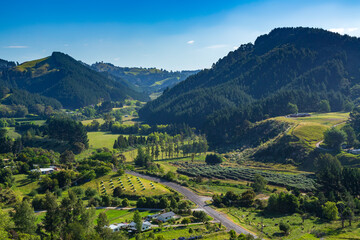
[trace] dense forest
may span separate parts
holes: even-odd
[[[310,112],[321,111],[322,103],[328,103],[331,111],[350,110],[354,103],[358,103],[358,93],[360,77],[359,67],[360,53],[360,42],[358,38],[313,28],[280,28],[272,30],[269,34],[258,37],[254,44],[245,44],[221,59],[209,69],[204,70],[164,92],[162,96],[146,105],[139,113],[140,117],[150,123],[162,124],[172,122],[184,122],[201,129],[209,136],[209,141],[232,141],[227,137],[236,135],[236,129],[240,129],[246,120],[253,122],[271,117],[292,113],[295,109],[301,112]]]
[[[149,93],[160,91],[166,89],[167,87],[171,87],[184,80],[188,77],[199,72],[199,70],[189,71],[169,71],[161,69],[151,68],[125,67],[117,67],[110,63],[97,62],[97,63],[91,65],[91,68],[99,72],[104,72],[127,81],[132,84],[136,85],[142,90]]]
[[[55,52],[49,57],[24,63],[16,66],[15,65],[5,61],[0,64],[8,67],[4,68],[0,68],[0,84],[9,88],[16,89],[22,89],[32,93],[37,93],[44,96],[54,98],[60,102],[64,107],[72,109],[98,103],[101,101],[111,100],[116,101],[123,100],[128,97],[134,98],[140,100],[148,100],[147,96],[130,88],[126,82],[118,81],[109,78],[105,75],[90,69],[74,59],[67,55],[59,52]]]

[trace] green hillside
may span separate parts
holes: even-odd
[[[105,100],[112,100],[114,101],[123,100],[128,97],[140,100],[147,100],[148,97],[130,88],[126,82],[118,81],[109,78],[105,75],[92,70],[82,64],[68,55],[58,52],[54,52],[51,56],[37,60],[27,62],[12,68],[3,70],[0,79],[0,83],[5,86],[12,88],[19,88],[33,93],[37,93],[44,96],[54,98],[60,102],[65,108],[77,108],[98,103]]]
[[[153,68],[124,67],[117,67],[112,64],[108,63],[99,62],[92,65],[91,64],[91,68],[97,71],[101,72],[105,72],[121,79],[125,80],[130,83],[135,85],[144,91],[150,94],[156,92],[160,92],[167,88],[167,87],[171,87],[184,80],[188,77],[199,72],[198,70],[192,71],[169,71],[161,69]]]
[[[300,112],[318,112],[322,100],[329,102],[331,111],[349,110],[354,103],[358,104],[358,91],[360,79],[359,65],[360,59],[360,39],[315,28],[279,28],[273,30],[269,33],[257,38],[254,44],[245,44],[218,61],[211,69],[204,70],[182,82],[166,92],[159,98],[150,102],[139,112],[139,116],[144,120],[150,123],[163,124],[173,122],[184,122],[201,129],[208,135],[211,143],[228,142],[237,134],[237,129],[243,128],[246,121],[256,122],[267,118],[289,114],[292,110],[288,103],[295,104]]]

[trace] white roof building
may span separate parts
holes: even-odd
[[[128,228],[126,227],[130,224],[124,223],[121,223],[117,224],[112,224],[108,227],[114,232],[115,232],[125,228]]]
[[[54,172],[52,171],[56,171],[56,169],[51,167],[47,168],[32,169],[31,171],[40,171],[42,175],[43,174],[48,174]]]
[[[141,231],[145,231],[149,229],[151,229],[151,223],[147,221],[145,221],[142,223],[142,227]],[[134,231],[138,230],[136,228],[136,224],[135,222],[131,222],[128,226],[130,230],[134,230]]]
[[[166,222],[172,219],[175,215],[175,213],[171,211],[171,212],[164,213],[159,215],[157,218],[159,220],[163,222]]]

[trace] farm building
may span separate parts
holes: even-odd
[[[147,221],[145,221],[142,223],[142,227],[141,231],[145,231],[151,229],[151,223]],[[138,230],[136,228],[136,224],[135,222],[131,222],[128,226],[129,229],[134,231]]]
[[[57,171],[57,168],[53,167],[48,167],[50,168],[45,168],[33,169],[30,171],[40,171],[42,175],[43,174],[49,174],[55,171]]]
[[[159,215],[157,218],[159,220],[163,222],[166,222],[172,219],[175,215],[175,213],[171,211],[171,212],[164,213]]]
[[[155,214],[153,215],[149,215],[145,217],[146,222],[147,221],[150,221],[154,219],[157,219],[160,214]]]
[[[120,223],[118,224],[112,224],[108,227],[114,232],[119,231],[119,230],[127,228],[129,224],[124,223]]]

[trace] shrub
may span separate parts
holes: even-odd
[[[221,164],[223,161],[222,157],[216,154],[209,154],[207,155],[205,160],[206,164],[210,165],[214,165]]]
[[[284,232],[285,235],[289,235],[290,231],[290,225],[286,223],[282,222],[279,224],[279,229]]]

